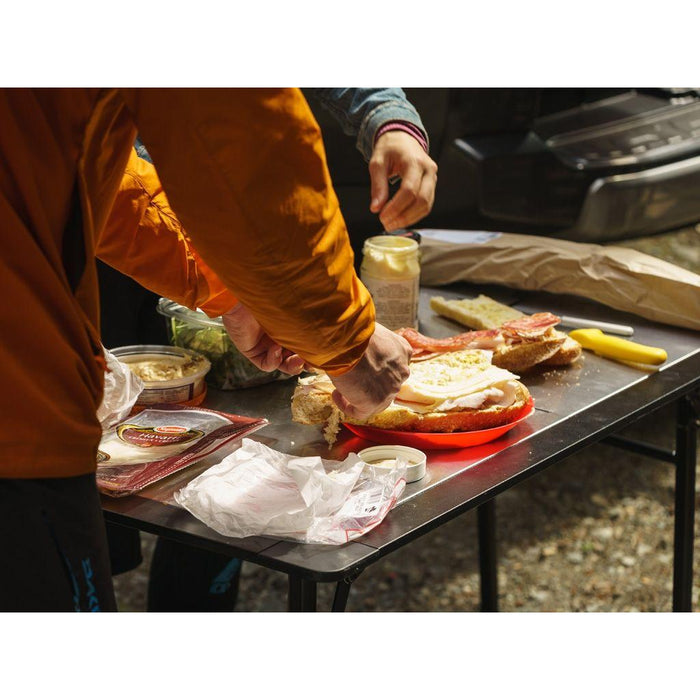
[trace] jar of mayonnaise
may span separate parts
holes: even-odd
[[[370,292],[375,305],[377,321],[391,330],[396,330],[403,327],[418,328],[419,281],[420,275],[419,251],[417,241],[401,236],[382,235],[369,238],[365,241],[363,249],[363,258],[360,270],[361,280]]]

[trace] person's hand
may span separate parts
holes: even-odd
[[[375,324],[375,330],[363,357],[353,369],[343,375],[330,377],[336,388],[332,395],[333,400],[340,410],[348,416],[361,420],[381,411],[389,405],[410,373],[408,364],[413,350],[406,340],[379,324]]]
[[[277,343],[265,332],[249,310],[239,303],[229,311],[222,315],[224,326],[230,338],[239,351],[257,367],[262,370],[269,372],[279,370],[287,374],[294,375],[299,374],[304,367],[304,362],[300,356],[282,347]]]
[[[384,133],[377,139],[369,164],[371,183],[371,198],[370,211],[379,214],[379,218],[386,231],[390,231],[410,226],[426,216],[432,210],[437,179],[437,166],[414,137],[403,131],[395,130]],[[389,180],[398,176],[401,180],[400,188],[389,201]]]

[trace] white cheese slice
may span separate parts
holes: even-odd
[[[448,400],[452,400],[482,391],[518,377],[507,370],[493,366],[489,366],[468,371],[463,368],[447,368],[448,371],[440,371],[433,373],[424,372],[420,373],[412,371],[411,375],[401,388],[397,396],[400,401],[435,406]]]

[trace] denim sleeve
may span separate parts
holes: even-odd
[[[337,120],[345,133],[357,137],[356,146],[368,162],[371,157],[376,132],[382,125],[392,121],[402,121],[411,123],[420,129],[428,144],[428,136],[417,111],[407,98],[403,90],[399,88],[307,88],[306,91],[312,94]]]
[[[137,151],[137,155],[145,160],[150,163],[154,163],[153,162],[144,144],[137,135],[135,140],[134,147]]]

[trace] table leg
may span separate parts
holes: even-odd
[[[477,523],[478,531],[481,601],[481,611],[486,612],[498,612],[497,561],[495,519],[495,498],[477,507]]]
[[[695,496],[697,442],[697,414],[693,404],[693,396],[684,396],[677,402],[677,415],[675,461],[676,469],[674,527],[673,612],[690,612],[692,607]]]
[[[289,573],[288,611],[293,612],[316,612],[316,603],[317,585],[315,581],[311,581]]]
[[[346,607],[352,583],[357,579],[361,572],[361,570],[347,576],[342,580],[337,583],[334,597],[332,605],[331,612],[344,612]]]
[[[336,589],[332,605],[331,612],[344,612],[346,607],[352,582],[346,579],[341,581],[336,585]]]

